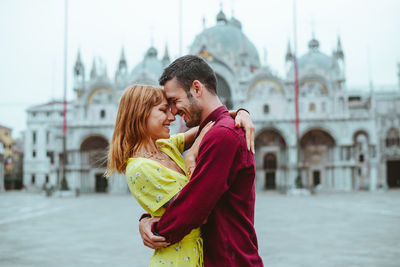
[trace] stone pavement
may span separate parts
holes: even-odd
[[[262,192],[257,195],[256,218],[256,228],[259,241],[260,253],[266,266],[400,266],[400,190],[375,193],[364,192],[350,193],[323,193],[311,196],[286,196],[273,192]],[[33,266],[47,267],[54,266],[146,266],[153,251],[142,245],[138,232],[138,218],[142,212],[132,195],[112,195],[98,194],[82,195],[77,198],[47,198],[42,195],[23,192],[0,193],[0,266],[14,267]]]

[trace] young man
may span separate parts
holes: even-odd
[[[239,266],[263,266],[262,260],[258,253],[257,239],[254,227],[255,182],[255,166],[253,152],[247,149],[244,131],[235,127],[234,121],[229,115],[227,108],[222,104],[217,95],[215,73],[204,60],[196,56],[189,55],[177,59],[166,68],[160,79],[160,84],[163,85],[173,114],[182,116],[189,128],[200,125],[199,132],[210,121],[215,121],[214,125],[205,135],[199,149],[196,165],[190,181],[181,191],[177,197],[169,206],[159,221],[148,218],[142,219],[140,225],[140,231],[145,244],[150,247],[160,247],[162,243],[156,242],[165,240],[171,244],[178,242],[193,229],[201,226],[206,219],[207,223],[202,226],[202,235],[204,242],[204,258],[205,266]]]

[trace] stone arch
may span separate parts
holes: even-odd
[[[80,146],[80,150],[81,168],[86,171],[86,177],[82,178],[84,179],[83,183],[89,183],[88,188],[94,188],[94,192],[107,192],[108,188],[108,180],[104,176],[107,164],[107,154],[109,143],[105,137],[101,135],[91,135],[84,138]],[[95,181],[93,186],[89,185]]]
[[[365,136],[367,140],[368,143],[370,139],[370,137],[369,133],[365,130],[364,129],[360,129],[356,131],[355,131],[353,135],[353,143],[357,143],[357,138],[359,138],[359,136]]]
[[[315,129],[315,128],[306,132],[300,139],[300,163],[302,182],[305,186],[311,188],[324,185],[328,188],[328,184],[332,184],[333,181],[328,181],[328,175],[329,171],[328,166],[333,164],[334,160],[334,149],[336,145],[336,142],[332,135],[327,131],[320,128]]]
[[[302,131],[301,130],[300,136],[300,140],[307,134],[313,131],[321,131],[327,133],[333,140],[335,145],[337,145],[336,140],[340,140],[339,139],[334,129],[326,125],[322,126],[318,125],[313,124],[315,125],[311,125]]]
[[[86,163],[92,166],[93,167],[99,167],[103,168],[106,167],[106,162],[107,152],[108,146],[109,144],[107,139],[101,135],[90,135],[83,140],[80,146],[81,155],[82,153],[87,155],[87,159]]]
[[[266,128],[264,129],[263,129],[259,132],[258,133],[255,139],[255,145],[256,149],[261,146],[278,146],[281,148],[286,148],[287,144],[285,139],[283,135],[282,135],[280,131],[274,128]]]
[[[97,87],[88,92],[85,103],[88,104],[99,102],[97,103],[101,104],[117,104],[119,100],[114,90],[111,89],[111,87],[101,86],[103,87]],[[99,96],[98,98],[95,96]]]
[[[263,190],[275,189],[285,186],[285,182],[287,162],[287,143],[283,136],[278,130],[271,128],[265,128],[260,131],[255,139],[256,155],[256,165],[260,187],[262,186]]]

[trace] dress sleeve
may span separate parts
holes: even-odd
[[[170,139],[173,145],[178,149],[180,153],[183,153],[184,151],[184,147],[185,143],[184,142],[185,140],[184,133],[179,133],[181,134],[175,134],[170,136]]]
[[[126,177],[129,188],[132,194],[143,208],[153,216],[161,216],[165,210],[162,206],[178,193],[182,187],[180,183],[176,180],[172,174],[154,162],[154,164],[143,160],[143,161],[136,162],[127,166]]]

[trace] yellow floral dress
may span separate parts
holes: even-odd
[[[130,191],[142,207],[144,209],[153,216],[162,216],[165,210],[163,206],[183,188],[187,184],[188,180],[187,176],[166,167],[160,163],[146,158],[130,158],[127,163],[126,172],[126,178]],[[203,250],[202,241],[199,228],[193,230],[179,242],[171,245],[168,248],[156,249],[150,261],[149,266],[172,266],[203,267]],[[161,151],[168,155],[186,173],[185,163],[182,155],[184,148],[184,134],[171,135],[170,139],[161,139],[156,141]]]

